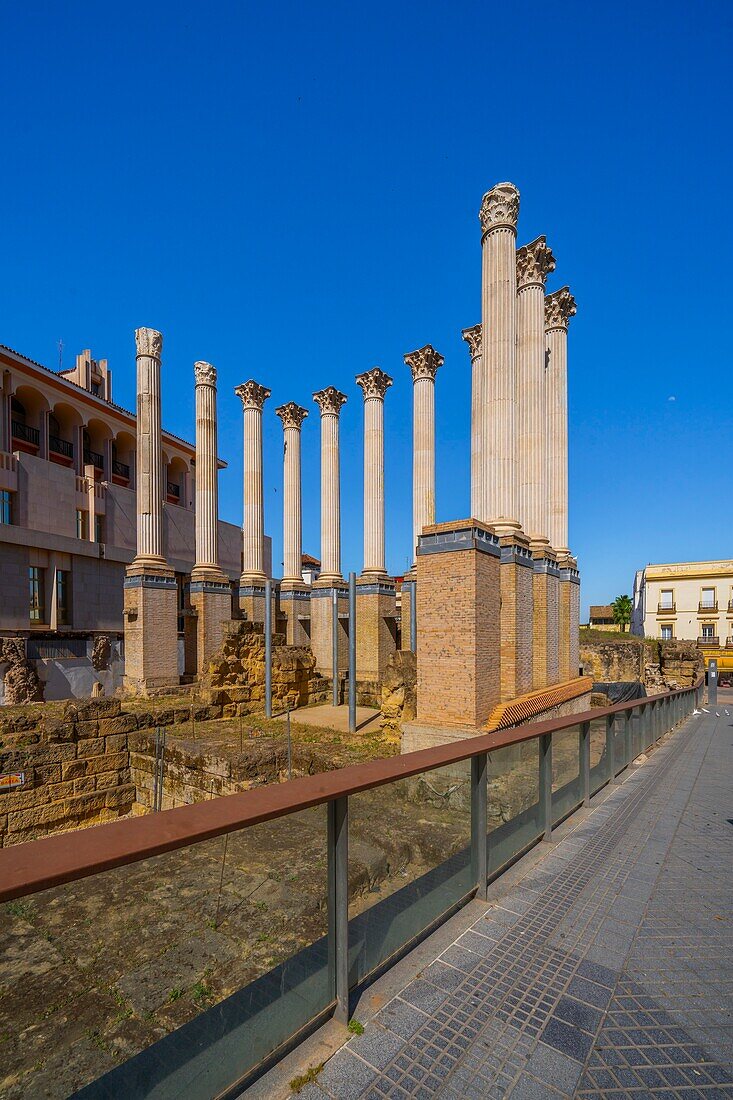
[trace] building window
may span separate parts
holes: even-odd
[[[702,624],[702,638],[707,639],[713,639],[715,636],[715,624]]]
[[[88,540],[89,529],[88,526],[88,514],[86,510],[82,509],[76,509],[76,537],[81,540]]]
[[[34,566],[29,567],[30,599],[29,603],[30,619],[31,622],[42,623],[45,621],[45,608],[44,575],[43,571],[40,567]]]
[[[8,490],[2,490],[0,493],[0,524],[12,525],[13,521],[13,494]]]
[[[713,609],[716,605],[715,587],[707,587],[701,589],[701,597],[700,606],[704,609]]]
[[[56,620],[58,626],[69,625],[71,620],[70,591],[71,573],[67,570],[56,570]]]
[[[661,630],[661,639],[665,641],[669,641],[673,640],[673,629],[671,625],[662,625]]]
[[[665,610],[672,610],[674,607],[674,594],[673,590],[661,590],[659,604],[660,609]]]

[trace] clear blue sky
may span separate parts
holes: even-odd
[[[733,555],[733,371],[731,363],[731,3],[554,4],[524,3],[204,4],[1,4],[0,9],[3,168],[0,177],[0,341],[52,367],[64,341],[66,367],[84,346],[111,362],[117,401],[134,407],[134,327],[147,324],[164,332],[164,422],[168,430],[194,438],[192,362],[208,358],[219,370],[222,517],[241,521],[241,409],[232,387],[251,376],[273,389],[266,410],[266,525],[274,540],[275,570],[281,559],[282,435],[274,407],[292,398],[311,410],[304,427],[304,549],[319,554],[318,412],[310,393],[332,383],[349,394],[342,416],[344,569],[361,567],[361,397],[353,376],[377,364],[396,379],[386,401],[387,557],[391,571],[404,571],[411,542],[411,382],[402,354],[430,341],[446,356],[437,381],[437,519],[468,514],[470,361],[459,330],[480,320],[480,246],[477,213],[482,193],[498,180],[513,180],[521,190],[519,244],[545,232],[559,262],[550,287],[570,284],[579,304],[570,332],[570,535],[583,575],[583,608],[631,589],[634,570],[645,562]]]

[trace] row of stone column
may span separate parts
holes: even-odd
[[[567,442],[567,332],[569,319],[577,310],[568,286],[545,296],[545,277],[555,269],[555,259],[544,235],[516,250],[516,232],[519,210],[519,193],[512,183],[500,183],[484,195],[479,215],[482,234],[482,324],[463,331],[472,358],[471,513],[480,521],[508,531],[521,528],[533,540],[548,541],[556,552],[568,554]]]

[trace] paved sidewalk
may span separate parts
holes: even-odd
[[[724,704],[688,721],[594,809],[584,821],[504,897],[380,1011],[364,1030],[330,1059],[314,1084],[302,1089],[299,1100],[459,1097],[527,1100],[575,1096],[585,1098],[733,1098],[733,705]]]

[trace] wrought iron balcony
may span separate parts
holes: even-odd
[[[697,642],[699,646],[714,648],[719,647],[719,637],[715,636],[704,636],[706,635],[698,637]]]
[[[698,613],[718,613],[718,606],[717,601],[711,603],[703,602],[699,603]]]
[[[12,436],[17,439],[36,446],[37,448],[40,444],[40,430],[29,426],[13,419],[12,424]]]
[[[180,501],[180,487],[173,483],[167,482],[167,495],[173,498],[177,501]]]
[[[88,448],[84,448],[84,460],[85,464],[92,464],[97,469],[103,470],[104,466],[104,459],[103,455]]]
[[[130,476],[130,466],[115,459],[112,460],[112,473],[118,476],[129,480]]]
[[[49,435],[49,450],[54,453],[73,460],[74,448],[72,443],[54,435]]]
[[[658,606],[658,614],[666,614],[676,613],[676,603],[667,604],[663,604],[659,603]]]
[[[727,638],[726,643],[726,648],[733,648],[733,636],[731,636]]]

